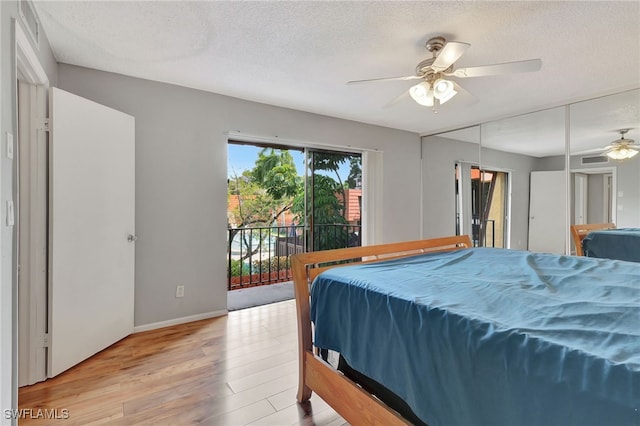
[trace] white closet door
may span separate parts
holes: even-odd
[[[49,324],[50,346],[48,357],[48,376],[53,377],[130,334],[134,325],[134,267],[135,243],[128,241],[128,235],[134,235],[135,196],[134,189],[135,178],[134,167],[135,124],[134,117],[53,87],[50,93],[51,136],[50,159],[50,193],[49,308]]]

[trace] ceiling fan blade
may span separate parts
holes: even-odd
[[[529,72],[539,71],[541,68],[541,59],[534,59],[529,60],[483,66],[456,69],[451,73],[446,74],[462,78],[487,76],[503,74]]]
[[[442,71],[446,69],[458,60],[466,51],[470,46],[470,44],[461,42],[447,42],[439,53],[436,59],[431,66],[435,71]]]
[[[406,80],[422,79],[422,77],[415,75],[411,76],[395,77],[393,77],[370,79],[350,81],[347,82],[348,85],[358,84],[365,83],[373,82],[390,81]]]

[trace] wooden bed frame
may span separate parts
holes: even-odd
[[[309,285],[317,275],[327,269],[341,265],[326,265],[339,261],[351,261],[349,265],[410,256],[423,253],[448,251],[473,247],[469,235],[423,240],[349,248],[297,254],[291,256],[291,265],[293,273],[297,314],[299,353],[299,384],[297,400],[303,402],[309,399],[313,390],[331,406],[348,422],[355,425],[374,425],[389,426],[410,424],[407,420],[320,358],[312,343],[312,326],[310,316],[310,300]]]
[[[576,249],[576,256],[584,256],[582,244],[583,240],[589,232],[597,230],[613,229],[616,228],[616,225],[612,223],[600,223],[596,224],[570,225],[571,232],[574,242]]]

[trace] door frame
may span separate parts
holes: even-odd
[[[21,279],[21,272],[30,277],[38,276],[38,263],[30,260],[40,248],[31,246],[21,257],[21,245],[29,244],[24,235],[30,235],[32,240],[44,241],[44,249],[47,250],[47,229],[42,229],[37,225],[42,216],[47,217],[47,188],[42,188],[38,185],[27,187],[20,184],[20,176],[22,172],[32,174],[41,167],[34,155],[24,159],[20,155],[20,149],[15,149],[17,159],[15,163],[14,179],[16,183],[15,205],[16,219],[16,255],[14,261],[16,288],[21,290],[27,297],[20,298],[18,292],[14,295],[18,309],[18,316],[13,328],[14,340],[14,371],[20,372],[19,358],[28,360],[22,371],[26,377],[16,377],[17,386],[46,380],[46,357],[37,356],[38,349],[44,346],[44,337],[46,333],[46,297],[47,281],[46,274],[43,282],[36,282],[31,279],[25,280]],[[17,87],[18,75],[27,83],[49,87],[49,80],[27,36],[18,20],[14,19],[16,70],[16,104],[19,100]],[[19,201],[22,196],[32,197],[32,204],[28,212],[24,212],[27,220],[21,222],[22,208]],[[30,138],[26,140],[18,134],[16,146],[27,142],[31,148],[38,142]],[[18,350],[26,351],[28,357],[18,357]],[[22,272],[20,267],[22,263],[28,264],[28,270]],[[44,106],[46,112],[47,98],[45,89]],[[19,130],[17,114],[14,127]],[[33,194],[45,194],[34,200]],[[38,171],[46,174],[46,162],[43,169]]]
[[[570,174],[580,173],[589,175],[592,174],[611,174],[612,178],[612,182],[611,197],[610,201],[611,203],[611,222],[617,224],[617,166],[608,166],[606,167],[578,168],[574,168],[570,169]]]

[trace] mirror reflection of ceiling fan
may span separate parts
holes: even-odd
[[[399,77],[391,77],[350,81],[346,84],[355,84],[399,80],[424,80],[408,89],[410,95],[419,105],[433,107],[434,112],[437,112],[437,104],[443,104],[455,96],[458,92],[462,90],[460,86],[448,78],[463,78],[489,76],[503,74],[537,71],[541,69],[541,59],[535,59],[498,64],[463,68],[454,68],[455,63],[466,51],[471,44],[460,42],[446,41],[444,37],[439,36],[429,39],[426,43],[426,49],[433,54],[432,58],[421,61],[416,67],[415,75]]]
[[[594,150],[584,152],[581,154],[594,153],[602,153],[609,157],[609,158],[621,161],[623,160],[632,158],[640,152],[640,148],[635,143],[633,139],[626,139],[624,135],[632,129],[621,129],[617,131],[621,134],[621,138],[612,142],[605,147]]]

